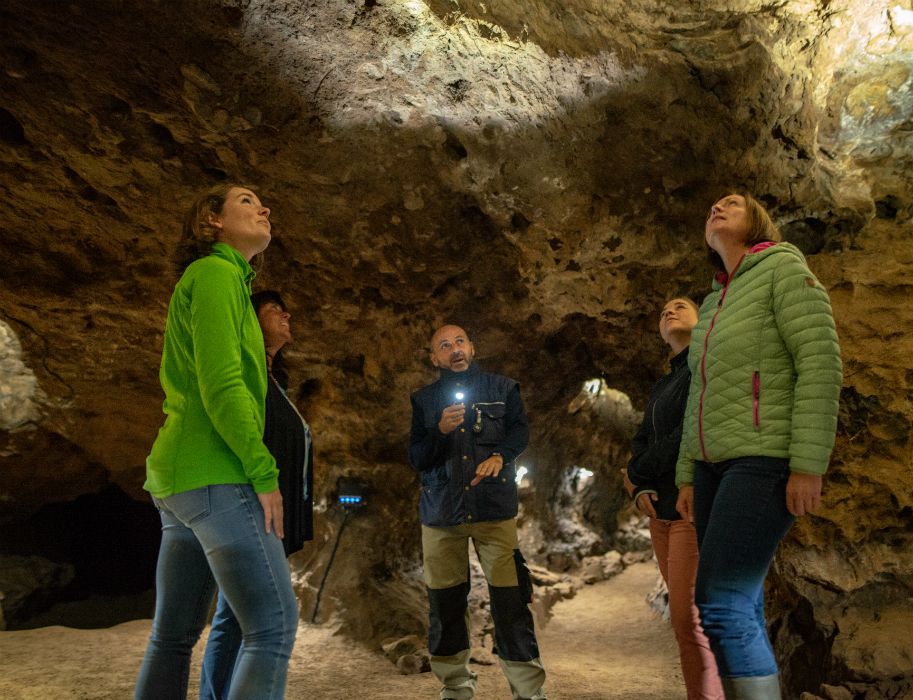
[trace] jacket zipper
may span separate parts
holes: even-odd
[[[728,276],[726,284],[723,288],[717,305],[717,309],[712,318],[704,339],[702,356],[700,366],[702,385],[698,409],[698,434],[700,447],[703,461],[708,462],[712,461],[707,453],[705,445],[703,426],[703,417],[704,399],[707,387],[706,362],[708,348],[710,336],[714,328],[718,316],[721,310],[732,280],[740,267],[744,258],[743,254],[732,274]]]
[[[760,387],[760,375],[758,371],[754,371],[752,379],[753,403],[753,422],[756,429],[760,429],[760,407],[759,403]]]

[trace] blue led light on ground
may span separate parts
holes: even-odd
[[[336,539],[317,591],[313,612],[311,616],[311,623],[316,622],[318,615],[321,597],[344,530],[351,516],[368,505],[363,495],[366,484],[360,479],[353,477],[339,477],[337,481],[337,503],[340,507],[339,509],[344,515],[336,535]]]
[[[364,490],[365,486],[364,482],[359,479],[352,477],[340,477],[337,482],[337,505],[341,506],[344,510],[348,512],[365,507],[367,503],[364,496]]]

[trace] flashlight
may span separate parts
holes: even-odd
[[[465,394],[462,392],[456,392],[454,396],[455,396],[455,400],[460,403],[464,398]]]

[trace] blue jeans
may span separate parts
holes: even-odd
[[[233,672],[243,637],[240,626],[223,593],[219,591],[216,608],[212,621],[210,633],[207,641],[201,671],[199,700],[221,700],[227,697],[230,690]]]
[[[778,669],[767,633],[764,609],[764,581],[778,545],[796,519],[786,509],[786,484],[790,473],[788,459],[761,457],[746,457],[713,464],[697,461],[694,478],[694,515],[699,545],[699,558],[695,595],[703,627],[715,656],[721,677],[752,677],[776,674]]]
[[[229,699],[281,700],[284,696],[288,663],[297,630],[297,602],[291,587],[289,571],[281,540],[264,530],[264,513],[250,484],[212,485],[154,500],[161,514],[163,534],[156,575],[157,598],[151,635],[135,690],[135,700],[185,700],[192,648],[200,637],[217,585],[238,617],[245,641],[235,668]]]

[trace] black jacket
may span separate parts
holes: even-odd
[[[628,465],[628,477],[635,486],[634,497],[646,490],[656,491],[659,500],[653,504],[659,519],[676,520],[682,518],[675,508],[678,492],[675,483],[675,471],[682,434],[683,419],[690,385],[691,375],[687,361],[688,352],[687,348],[671,359],[671,371],[655,385],[645,409],[643,421],[632,443],[632,455]]]
[[[514,460],[528,446],[529,430],[518,384],[510,378],[481,372],[474,362],[463,372],[442,371],[439,380],[413,393],[410,441],[410,464],[421,476],[420,518],[423,525],[444,527],[458,524],[514,518],[517,513],[517,491]],[[454,397],[457,390],[466,394],[462,401],[466,406],[464,423],[448,435],[441,434],[437,426],[445,407],[460,402]],[[497,477],[487,477],[474,487],[470,486],[478,464],[497,452],[502,455],[505,464]]]
[[[313,540],[313,447],[310,432],[299,413],[276,380],[270,378],[267,392],[264,442],[276,461],[279,472],[279,489],[283,499],[284,533],[283,545],[287,556],[302,549],[304,541]]]

